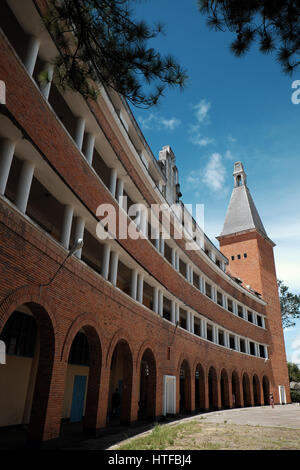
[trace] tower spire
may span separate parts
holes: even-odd
[[[274,244],[268,237],[265,229],[249,190],[247,186],[247,177],[242,162],[236,162],[234,165],[234,170],[233,174],[234,178],[234,185],[222,232],[217,238],[219,239],[223,237],[247,231],[257,231],[274,245]]]

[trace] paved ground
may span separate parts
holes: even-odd
[[[300,404],[291,404],[289,405],[278,405],[273,408],[268,406],[238,409],[226,410],[218,411],[202,415],[206,421],[217,423],[224,423],[224,421],[234,424],[270,426],[278,426],[296,429],[300,429]]]

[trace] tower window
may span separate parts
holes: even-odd
[[[231,256],[231,260],[234,260],[235,258],[235,256]]]
[[[237,254],[237,258],[240,260],[241,259],[241,255],[239,254],[238,256]]]
[[[247,258],[247,253],[244,253],[244,258]]]

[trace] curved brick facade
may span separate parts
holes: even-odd
[[[8,161],[8,142],[14,142],[14,155],[3,193],[0,198],[1,250],[0,332],[4,329],[11,315],[18,310],[35,318],[38,331],[38,345],[30,364],[23,400],[18,396],[19,422],[12,422],[9,414],[4,425],[29,423],[29,442],[52,441],[59,437],[62,417],[69,419],[72,393],[70,357],[70,352],[78,331],[86,335],[89,351],[89,365],[85,364],[87,380],[84,408],[84,428],[92,432],[107,426],[112,394],[116,382],[122,386],[122,402],[119,414],[121,422],[131,423],[137,421],[141,412],[149,418],[162,416],[166,408],[166,376],[176,378],[175,412],[238,406],[252,406],[266,403],[269,391],[273,392],[276,404],[281,401],[277,386],[285,386],[286,402],[290,401],[289,390],[272,247],[258,234],[246,234],[220,240],[223,255],[216,249],[215,254],[226,265],[224,256],[231,257],[232,250],[249,253],[248,260],[239,265],[230,263],[230,271],[261,293],[260,297],[241,286],[229,276],[200,247],[198,252],[185,250],[185,240],[171,240],[169,248],[178,252],[181,261],[192,267],[192,278],[188,279],[174,267],[163,250],[148,240],[117,239],[109,243],[110,262],[107,276],[103,274],[105,243],[99,243],[99,264],[97,264],[96,211],[99,204],[107,203],[119,210],[118,200],[104,181],[107,168],[117,171],[117,182],[123,178],[127,194],[148,205],[165,201],[162,192],[155,189],[155,177],[158,184],[166,184],[165,175],[148,154],[149,168],[145,169],[133,147],[136,142],[147,152],[146,144],[136,130],[133,118],[123,103],[123,111],[130,126],[128,133],[122,127],[116,108],[119,99],[102,91],[97,102],[86,103],[78,96],[64,96],[74,116],[85,118],[84,140],[93,134],[96,138],[95,149],[104,153],[101,163],[103,173],[88,161],[84,149],[80,149],[65,120],[63,125],[54,105],[63,106],[52,95],[45,97],[24,66],[22,55],[22,37],[40,31],[40,47],[36,62],[36,68],[48,62],[47,51],[55,48],[39,17],[47,2],[27,0],[21,5],[14,1],[4,2],[2,18],[5,23],[0,36],[0,79],[6,83],[6,105],[1,105],[1,123],[2,159]],[[46,193],[49,203],[48,220],[54,220],[61,207],[71,207],[72,221],[68,242],[76,235],[80,220],[84,228],[83,237],[85,243],[82,258],[73,256],[68,259],[53,281],[46,285],[69,254],[58,234],[66,224],[66,213],[48,230],[43,227],[40,200]],[[34,169],[27,207],[25,211],[16,206],[21,183],[26,184],[24,161],[29,161]],[[0,367],[4,377],[6,367],[18,367],[17,358]],[[25,9],[32,14],[33,27],[23,17]],[[133,221],[121,210],[122,219],[127,226]],[[134,271],[138,280],[135,295],[132,289]],[[112,259],[116,259],[116,279],[112,275]],[[252,322],[244,316],[248,310],[253,313]],[[212,298],[207,297],[208,283],[212,288]],[[222,306],[218,304],[217,292],[222,296]],[[213,336],[209,338],[208,325],[212,326]],[[238,305],[243,310],[243,317],[239,314]],[[121,264],[124,274],[120,280]],[[130,271],[132,278],[125,278]]]

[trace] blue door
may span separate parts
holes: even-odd
[[[75,375],[74,379],[74,383],[72,401],[71,411],[70,422],[77,422],[82,420],[85,394],[87,377],[83,376]]]

